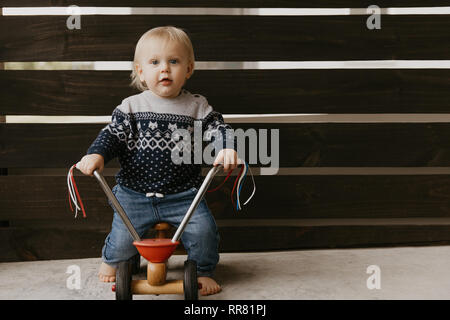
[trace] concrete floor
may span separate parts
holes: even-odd
[[[410,247],[354,249],[309,250],[255,253],[223,253],[216,272],[216,277],[222,286],[224,291],[216,295],[200,298],[225,300],[238,299],[248,300],[281,299],[294,300],[317,299],[450,299],[450,246],[436,246],[432,247]],[[111,285],[98,282],[96,273],[100,262],[99,258],[26,262],[0,263],[0,299],[52,299],[65,300],[88,299],[115,299],[114,294],[111,290]],[[170,257],[168,279],[182,279],[182,266],[186,256],[180,255]],[[66,281],[73,274],[65,272],[74,265],[79,267],[81,277],[80,289],[68,289]],[[380,271],[380,289],[367,289],[367,279],[375,275],[367,272],[367,268],[372,265],[378,266]],[[181,295],[137,296],[133,299],[184,299]],[[145,270],[146,261],[141,259],[142,270]]]

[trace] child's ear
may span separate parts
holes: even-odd
[[[186,75],[186,80],[190,78],[192,74],[194,69],[194,65],[193,63],[189,63],[188,66],[188,71]]]
[[[139,65],[140,64],[135,64],[135,71],[136,73],[139,77],[142,82],[144,80],[142,79],[141,78],[142,70]]]

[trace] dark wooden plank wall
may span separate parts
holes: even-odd
[[[230,196],[232,184],[228,183],[219,191],[207,195],[207,200],[220,226],[223,251],[433,244],[450,243],[449,178],[445,171],[449,166],[449,125],[443,123],[234,123],[233,128],[280,129],[280,164],[284,169],[329,167],[336,168],[333,174],[255,176],[257,191],[251,204],[238,213],[231,206]],[[135,43],[141,34],[153,26],[172,24],[187,29],[192,36],[198,61],[267,61],[405,59],[449,59],[449,16],[382,16],[382,30],[370,31],[365,29],[365,16],[269,17],[245,16],[83,16],[80,33],[65,29],[66,16],[0,17],[0,61],[131,61]],[[60,174],[81,158],[103,124],[0,124],[0,208],[0,261],[97,257],[111,223],[111,210],[95,180],[77,174],[76,178],[88,211],[88,219],[74,219],[67,205],[66,177]],[[350,70],[328,69],[300,70],[197,70],[186,89],[204,94],[215,108],[224,114],[297,113],[361,114],[366,113],[448,113],[450,97],[449,69],[362,69]],[[128,86],[129,71],[83,71],[69,70],[43,71],[7,70],[0,72],[0,115],[108,115],[123,98],[135,93]],[[365,7],[364,2],[331,0],[318,2],[270,1],[220,2],[222,7]],[[375,175],[369,174],[340,174],[338,169],[347,167],[443,167],[440,174]],[[217,2],[135,1],[109,1],[107,6],[219,6]],[[23,1],[21,6],[70,5],[65,1]],[[24,168],[35,168],[34,175],[4,175]],[[60,168],[56,177],[38,173],[44,168]],[[84,6],[106,5],[98,1],[76,1],[69,3]],[[243,190],[243,200],[251,194],[251,183],[249,178]],[[413,0],[394,5],[416,6],[425,4]],[[382,7],[393,6],[393,2],[383,1],[376,4]],[[17,6],[13,1],[3,1],[3,6]],[[439,1],[429,1],[426,5],[446,5]],[[217,176],[213,184],[218,185],[225,176]],[[117,161],[112,161],[108,168],[117,168]],[[107,176],[108,182],[113,185],[114,177]]]
[[[219,0],[193,0],[189,1],[169,0],[130,0],[125,2],[122,0],[111,0],[106,2],[103,0],[20,0],[20,6],[68,6],[72,5],[85,6],[100,6],[123,7],[212,7],[235,8],[364,8],[374,4],[373,0],[312,0],[308,1],[288,0],[229,0],[225,1]],[[436,6],[445,6],[449,3],[444,0],[429,0],[425,3],[419,0],[398,1],[392,0],[379,0],[375,3],[380,7],[404,7],[427,6],[431,7]],[[14,7],[18,6],[17,1],[11,0],[1,0],[0,5],[7,7]]]
[[[323,175],[319,176],[309,175],[295,176],[291,175],[265,176],[255,176],[255,181],[260,187],[255,195],[255,202],[243,211],[237,213],[229,199],[233,185],[227,184],[223,188],[223,192],[218,191],[207,194],[207,199],[217,219],[242,221],[253,220],[257,224],[257,219],[347,219],[428,218],[450,218],[450,210],[448,177],[443,175],[415,175],[407,174],[394,177],[389,175]],[[83,197],[89,219],[75,219],[67,204],[67,191],[64,187],[66,181],[59,176],[7,176],[2,178],[3,182],[0,188],[2,194],[8,193],[8,197],[2,197],[0,201],[1,207],[0,220],[4,221],[10,219],[10,227],[27,226],[28,221],[41,219],[49,226],[57,226],[61,224],[88,225],[95,227],[105,227],[112,217],[107,213],[111,210],[103,193],[92,177],[76,176],[80,193]],[[245,184],[243,191],[246,195],[252,191],[251,184]],[[219,185],[224,176],[216,176],[212,185]],[[110,185],[114,185],[114,176],[105,178]],[[291,192],[273,192],[284,188]],[[265,188],[264,184],[270,184],[273,188]],[[22,206],[17,206],[17,202],[23,202]],[[24,212],[24,208],[32,209]],[[384,194],[379,190],[384,189]]]
[[[200,61],[265,61],[338,60],[447,59],[450,48],[449,20],[447,15],[435,15],[431,20],[429,15],[382,15],[381,30],[369,30],[366,26],[367,16],[358,15],[340,16],[213,16],[198,15],[194,19],[190,16],[150,15],[134,15],[131,24],[129,16],[88,15],[82,17],[82,27],[77,31],[66,29],[66,16],[5,16],[0,21],[0,29],[4,30],[13,29],[15,33],[1,32],[0,51],[5,61],[131,61],[134,53],[134,46],[144,32],[153,27],[170,24],[184,28],[188,31],[196,51],[196,59]]]
[[[289,123],[235,123],[232,127],[236,130],[240,128],[245,131],[252,128],[256,130],[279,130],[279,155],[281,167],[418,167],[424,166],[445,167],[450,166],[450,127],[445,123],[311,123],[307,124]],[[99,124],[8,124],[0,126],[0,167],[21,168],[60,168],[75,163],[86,151],[98,133],[105,125]],[[248,139],[245,160],[252,164],[248,150]],[[262,164],[259,156],[257,166],[268,166]],[[118,162],[114,162],[109,166],[117,167]]]
[[[450,69],[444,69],[329,69],[305,70],[296,70],[197,70],[186,85],[189,91],[202,93],[218,111],[228,114],[301,113],[420,113],[448,113]],[[0,99],[2,114],[27,115],[109,115],[113,106],[118,105],[123,98],[138,93],[128,86],[129,72],[119,71],[36,70],[31,72],[27,70],[7,70],[0,73],[0,86],[3,90]],[[98,83],[108,83],[107,87]],[[41,93],[44,86],[45,94]]]
[[[227,185],[219,191],[207,195],[207,201],[217,220],[222,238],[221,251],[227,251],[345,247],[444,244],[448,239],[450,215],[449,204],[449,184],[447,176],[421,175],[385,176],[337,176],[329,175],[281,176],[255,176],[258,189],[253,204],[239,213],[231,206],[230,196],[232,186]],[[112,222],[111,212],[104,195],[92,177],[76,177],[88,216],[86,219],[75,219],[67,206],[67,194],[64,177],[20,176],[1,177],[0,193],[9,195],[0,199],[0,220],[2,243],[2,259],[13,260],[96,257]],[[243,199],[247,198],[251,191],[250,185],[244,185]],[[213,185],[218,185],[224,178],[219,176],[213,180]],[[107,177],[108,184],[114,185],[114,177]],[[274,190],[290,190],[290,192],[274,192]]]

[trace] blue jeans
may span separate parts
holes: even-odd
[[[155,224],[163,221],[178,227],[198,192],[198,188],[192,188],[179,193],[166,195],[162,198],[148,197],[146,195],[117,184],[113,187],[112,191],[123,208],[137,232],[141,238]],[[188,259],[196,261],[198,276],[205,276],[212,277],[216,266],[219,260],[218,245],[220,239],[215,221],[207,205],[206,200],[202,199],[181,236],[181,240],[188,254]],[[118,262],[127,260],[138,253],[136,247],[132,244],[133,238],[115,210],[111,230],[105,241],[102,251],[102,261],[113,267],[117,267]]]

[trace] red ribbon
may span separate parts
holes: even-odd
[[[244,164],[242,164],[241,169],[235,181],[231,194],[231,198],[233,205],[233,207],[235,207],[234,204],[235,204],[234,202],[233,195],[236,185],[239,180],[240,177],[242,173],[244,168]],[[236,191],[237,193],[237,188]]]
[[[73,165],[71,169],[71,173],[70,177],[76,194],[77,200],[80,204],[83,213],[83,217],[86,218],[86,215],[83,203],[80,195],[78,191],[78,189],[76,185],[75,180],[73,176],[73,169],[76,168],[76,165]],[[73,212],[73,208],[70,201],[70,194],[69,196],[69,202],[71,209],[72,213]]]
[[[222,186],[227,180],[233,171],[234,169],[230,171],[225,179],[219,186],[212,190],[208,190],[207,192],[212,192],[216,191],[220,188],[222,187]]]

